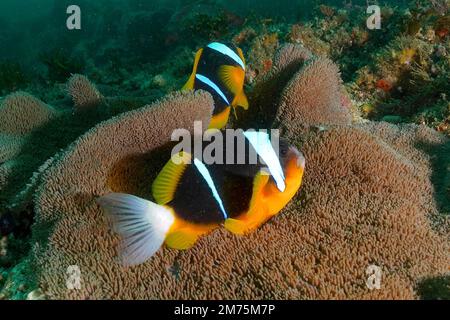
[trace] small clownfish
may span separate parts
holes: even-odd
[[[200,237],[223,224],[226,229],[234,234],[243,235],[256,229],[280,211],[292,198],[300,188],[305,165],[305,157],[295,148],[280,139],[279,156],[275,151],[266,133],[243,131],[246,146],[245,159],[237,164],[206,164],[184,151],[172,156],[155,180],[152,186],[152,192],[156,203],[127,194],[113,193],[100,197],[97,201],[104,210],[112,223],[112,229],[122,237],[120,259],[123,265],[128,266],[136,265],[144,262],[154,255],[164,243],[171,248],[182,250],[192,247]],[[249,162],[250,149],[257,154],[258,161]]]
[[[240,106],[247,110],[249,105],[248,101],[243,89],[245,76],[245,60],[241,49],[233,45],[228,45],[217,42],[212,42],[205,47],[198,50],[195,56],[194,64],[192,73],[187,82],[184,86],[183,90],[194,90],[202,89],[208,92],[213,96],[215,105],[209,128],[213,128],[220,129],[226,126],[229,117],[231,106],[236,115],[235,107]]]

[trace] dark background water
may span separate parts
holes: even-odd
[[[99,0],[95,1],[87,0],[1,0],[0,5],[0,40],[1,44],[0,58],[16,59],[26,64],[32,63],[36,58],[38,52],[53,47],[63,47],[70,50],[81,41],[91,39],[99,43],[107,43],[127,34],[126,28],[131,24],[136,23],[136,28],[147,29],[168,28],[175,32],[181,27],[176,24],[186,16],[194,14],[195,10],[209,12],[220,9],[243,18],[254,15],[276,19],[282,19],[289,22],[311,19],[313,14],[312,10],[320,4],[330,4],[338,7],[355,6],[361,6],[362,15],[367,5],[375,2],[363,0],[344,1],[340,0],[328,1],[300,0],[228,0],[224,1],[216,0]],[[66,8],[72,4],[80,5],[82,12],[82,31],[67,31],[66,26]],[[381,1],[376,2],[381,5],[386,4],[406,5],[409,1],[403,0]],[[148,20],[144,19],[142,15],[147,15]]]

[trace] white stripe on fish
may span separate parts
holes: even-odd
[[[227,105],[231,105],[230,104],[224,93],[220,89],[217,85],[208,78],[200,74],[196,74],[196,79],[204,83],[213,89],[216,93],[220,95]]]
[[[217,42],[212,42],[214,43],[210,43],[207,47],[219,52],[229,57],[241,66],[244,71],[245,67],[244,63],[238,54],[237,54],[231,49],[227,46],[221,43]]]

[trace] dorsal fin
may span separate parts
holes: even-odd
[[[182,90],[190,90],[194,89],[195,76],[197,72],[198,64],[203,51],[203,47],[196,52],[193,68],[192,74],[190,75],[189,79],[185,85],[183,86]]]
[[[158,204],[162,205],[172,201],[178,184],[188,164],[191,160],[191,155],[186,152],[181,152],[172,157],[166,164],[158,175],[153,183],[152,188],[152,193],[155,200]]]

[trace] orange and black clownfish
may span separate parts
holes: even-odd
[[[241,49],[231,44],[228,45],[217,42],[212,42],[204,48],[198,50],[196,54],[192,74],[183,89],[195,90],[202,89],[208,92],[213,96],[215,105],[211,122],[208,128],[214,128],[221,129],[227,124],[231,108],[235,111],[236,106],[240,106],[247,110],[248,108],[248,101],[243,89],[245,76],[245,60]]]
[[[184,151],[172,157],[164,167],[152,185],[152,192],[156,203],[129,194],[111,193],[99,198],[98,202],[104,210],[112,223],[113,228],[122,238],[120,254],[122,264],[127,266],[143,263],[157,252],[164,243],[169,247],[181,250],[191,248],[200,236],[204,235],[223,224],[226,229],[233,233],[242,235],[253,231],[279,212],[297,192],[301,184],[305,163],[303,155],[294,147],[281,140],[278,156],[266,133],[244,131],[246,145],[245,160],[239,164],[206,164]],[[263,160],[250,162],[250,148]]]

